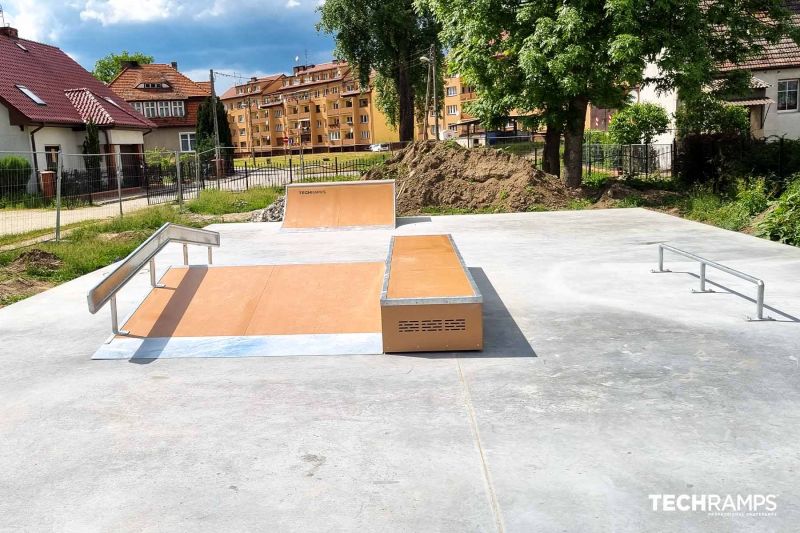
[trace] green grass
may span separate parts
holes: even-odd
[[[392,156],[392,152],[380,152],[363,151],[359,152],[326,153],[318,154],[304,154],[303,159],[305,164],[328,162],[332,165],[336,159],[340,164],[355,160],[360,160],[378,163]],[[278,156],[264,157],[257,157],[254,162],[257,167],[264,166],[268,164],[281,167],[288,166],[290,158],[287,154]],[[245,164],[249,167],[253,166],[253,158],[241,158],[233,160],[235,168],[243,168]],[[300,157],[297,153],[291,156],[292,165],[297,168],[300,164]]]
[[[239,192],[213,189],[206,189],[201,191],[196,199],[192,200],[186,204],[188,210],[194,213],[214,215],[220,215],[228,213],[239,213],[262,209],[273,203],[283,191],[277,187],[256,187],[248,190]]]
[[[441,215],[455,215],[478,214],[494,214],[507,212],[506,210],[500,207],[487,207],[474,209],[470,208],[464,208],[445,206],[423,206],[420,211],[422,214],[438,216]]]
[[[593,205],[591,200],[583,198],[575,198],[569,200],[567,207],[568,210],[580,210],[587,209]]]
[[[612,178],[612,174],[609,172],[601,171],[597,171],[597,170],[590,173],[588,172],[584,172],[582,180],[582,183],[586,186],[594,188],[600,188],[608,182]]]
[[[65,282],[108,265],[125,257],[166,221],[192,227],[203,227],[214,220],[203,220],[178,212],[175,208],[168,206],[159,206],[141,210],[110,221],[83,223],[75,228],[60,242],[51,241],[39,243],[33,246],[0,253],[0,280],[9,279],[13,274],[3,269],[26,251],[37,249],[54,254],[61,260],[61,266],[52,270],[39,270],[33,265],[20,275],[13,276],[48,282],[56,284]],[[30,295],[24,293],[5,297],[0,305],[6,305]]]

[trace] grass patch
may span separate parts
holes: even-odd
[[[420,211],[422,214],[438,216],[439,215],[456,215],[479,214],[490,214],[503,213],[507,212],[504,208],[497,206],[491,206],[479,208],[463,208],[447,206],[423,206]]]
[[[317,163],[328,163],[333,164],[336,159],[340,164],[356,160],[379,163],[392,156],[392,152],[380,152],[363,151],[359,152],[328,153],[318,154],[305,154],[303,158],[304,164]],[[284,167],[288,167],[290,159],[289,155],[278,155],[280,156],[260,157],[255,158],[255,166],[259,167],[268,165]],[[234,166],[237,168],[242,168],[246,165],[251,168],[253,167],[253,158],[234,159]],[[300,167],[300,156],[296,154],[291,157],[293,167]]]
[[[567,207],[568,210],[581,210],[589,208],[593,205],[591,200],[582,198],[574,198],[569,200]]]
[[[0,305],[8,305],[39,292],[51,285],[65,282],[96,270],[124,258],[164,223],[169,222],[192,227],[201,227],[215,221],[180,213],[174,207],[160,206],[141,210],[112,220],[84,223],[75,228],[60,242],[51,241],[39,243],[34,246],[0,253],[0,281],[12,281],[20,287],[16,292],[4,292],[0,297]],[[23,254],[39,249],[55,256],[59,259],[59,266],[43,268],[34,263],[29,265],[22,271],[11,269],[12,264]]]
[[[220,215],[228,213],[242,213],[264,208],[273,203],[283,191],[279,187],[256,187],[248,190],[239,192],[213,189],[206,189],[201,191],[196,199],[192,200],[186,204],[188,210],[194,213],[214,215]]]
[[[603,186],[612,178],[612,174],[607,172],[601,171],[594,171],[590,173],[584,173],[582,180],[582,183],[586,186],[599,189]]]

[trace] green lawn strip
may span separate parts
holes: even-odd
[[[220,215],[230,213],[242,213],[265,208],[274,202],[283,192],[283,188],[277,187],[254,187],[245,191],[234,191],[207,189],[201,191],[196,199],[189,201],[186,205],[188,210],[193,213],[213,215]]]

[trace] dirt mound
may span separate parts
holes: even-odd
[[[53,272],[59,269],[63,263],[61,259],[54,254],[38,249],[32,249],[21,254],[5,268],[7,271],[13,273],[23,272],[29,270],[34,270],[42,272]]]
[[[432,141],[415,142],[397,154],[383,165],[371,169],[363,178],[368,180],[397,179],[397,211],[400,216],[417,214],[429,207],[438,207],[469,210],[518,211],[534,210],[538,208],[561,208],[567,205],[571,197],[558,177],[546,174],[536,169],[531,161],[518,156],[489,148],[466,149],[454,143],[439,143]]]
[[[55,284],[44,281],[20,278],[11,279],[0,281],[0,308],[48,289]]]

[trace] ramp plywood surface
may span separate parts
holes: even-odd
[[[387,294],[388,298],[417,298],[473,296],[475,292],[455,250],[448,235],[432,235],[428,236],[395,236],[390,265],[390,275]]]
[[[143,338],[366,333],[380,332],[381,324],[379,300],[384,269],[383,263],[342,263],[337,264],[241,266],[237,267],[187,267],[170,269],[161,280],[166,286],[152,291],[124,326],[131,336]]]
[[[394,181],[363,182],[359,181],[306,184],[299,184],[287,186],[284,218],[282,227],[286,229],[312,229],[374,227],[395,227],[395,196]]]

